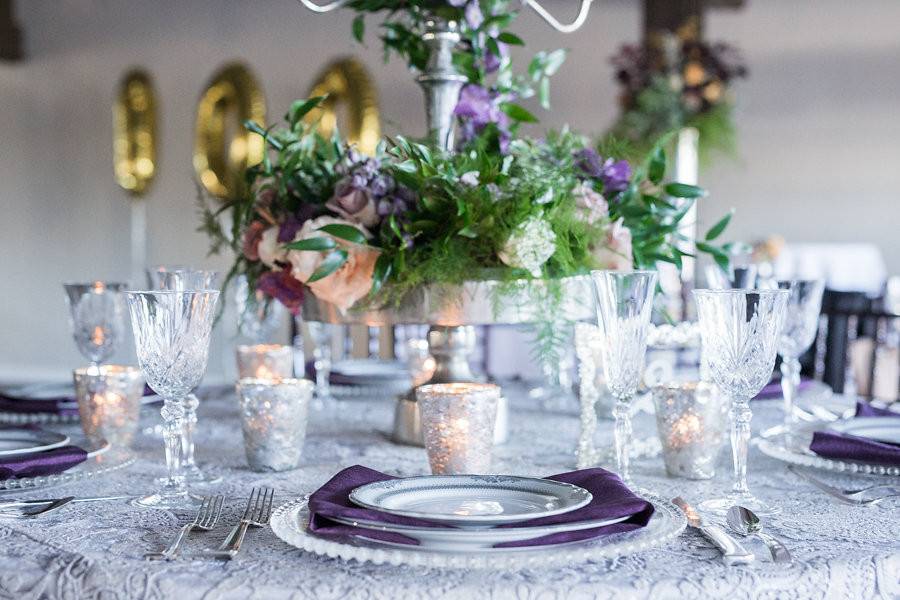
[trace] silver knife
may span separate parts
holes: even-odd
[[[753,554],[745,550],[741,544],[729,535],[718,525],[704,523],[695,509],[679,496],[672,500],[684,513],[690,527],[697,529],[723,553],[723,560],[726,565],[743,564],[752,563],[755,558]]]

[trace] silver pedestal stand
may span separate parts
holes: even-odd
[[[371,326],[431,323],[428,335],[429,350],[436,363],[435,373],[427,383],[471,382],[476,380],[470,369],[468,359],[475,345],[474,325],[520,325],[538,322],[547,317],[543,312],[547,306],[539,300],[548,296],[547,283],[540,280],[524,280],[517,282],[471,281],[460,287],[428,285],[410,295],[402,304],[394,309],[340,312],[336,307],[309,294],[305,297],[302,311],[304,320],[340,324],[363,324]],[[578,276],[559,280],[561,299],[556,307],[562,319],[576,321],[596,319],[591,279],[586,276]],[[423,446],[418,410],[413,389],[397,399],[393,436],[396,442]],[[502,399],[498,413],[495,443],[501,443],[507,439],[507,401]]]

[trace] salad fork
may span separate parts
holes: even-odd
[[[208,496],[204,497],[195,519],[182,527],[173,542],[163,552],[146,554],[145,558],[149,560],[169,560],[177,558],[182,542],[192,530],[209,531],[215,526],[220,516],[223,505],[223,495],[212,497]]]
[[[249,527],[263,527],[268,523],[272,509],[274,497],[274,489],[266,487],[252,489],[246,508],[239,523],[232,531],[219,548],[206,554],[220,559],[231,560],[238,552]]]

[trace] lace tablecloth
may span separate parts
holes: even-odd
[[[723,598],[849,598],[900,598],[900,504],[863,508],[838,504],[794,477],[779,463],[762,455],[752,448],[750,484],[762,498],[783,506],[783,514],[767,521],[767,529],[784,540],[796,559],[789,567],[763,562],[747,567],[724,567],[715,548],[690,530],[665,547],[605,562],[580,564],[550,571],[490,572],[438,571],[351,563],[306,554],[279,541],[269,529],[250,530],[238,559],[226,563],[186,558],[164,563],[143,561],[142,554],[163,548],[188,516],[134,507],[120,501],[72,504],[46,517],[31,521],[0,520],[0,598],[205,599],[293,599],[514,598],[522,600],[552,600],[566,598]],[[394,445],[388,441],[393,405],[391,401],[347,400],[333,411],[316,414],[309,428],[302,469],[280,474],[255,473],[246,468],[235,400],[228,391],[203,399],[197,452],[201,462],[224,475],[224,482],[213,488],[229,497],[223,518],[214,532],[191,535],[185,552],[217,545],[237,519],[252,485],[274,486],[279,503],[312,491],[342,467],[357,463],[403,476],[428,472],[424,449]],[[505,473],[547,475],[573,469],[578,427],[576,415],[543,412],[522,394],[506,389],[511,398],[511,442],[497,450],[497,471]],[[140,459],[131,467],[95,480],[65,486],[66,494],[85,496],[144,493],[162,473],[162,440],[144,434],[135,446]],[[728,489],[727,456],[724,452],[717,480],[702,483],[666,478],[660,457],[636,460],[635,480],[668,498],[679,494],[694,502]],[[775,423],[779,416],[777,402],[755,402],[754,429]],[[652,433],[652,421],[638,418],[635,429],[644,435]],[[148,424],[159,418],[151,412],[142,417]],[[597,436],[610,436],[608,423]],[[46,492],[30,492],[29,497],[46,497]]]

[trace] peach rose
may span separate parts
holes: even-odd
[[[343,313],[371,290],[375,264],[380,252],[374,248],[340,239],[318,230],[325,225],[340,224],[355,226],[368,238],[372,235],[363,227],[341,219],[324,216],[306,222],[296,236],[295,241],[318,237],[330,237],[342,248],[348,252],[348,257],[344,264],[330,275],[311,283],[306,283],[327,256],[328,252],[319,252],[292,250],[287,253],[287,259],[292,266],[292,276],[306,284],[317,298],[333,304]]]
[[[632,238],[630,229],[624,226],[624,219],[620,218],[606,228],[606,239],[604,245],[596,249],[593,254],[602,267],[609,269],[622,271],[633,269],[632,244]]]
[[[573,188],[572,192],[576,205],[580,210],[579,216],[589,224],[593,224],[597,221],[608,217],[608,204],[605,198],[594,190],[588,183],[583,182]]]

